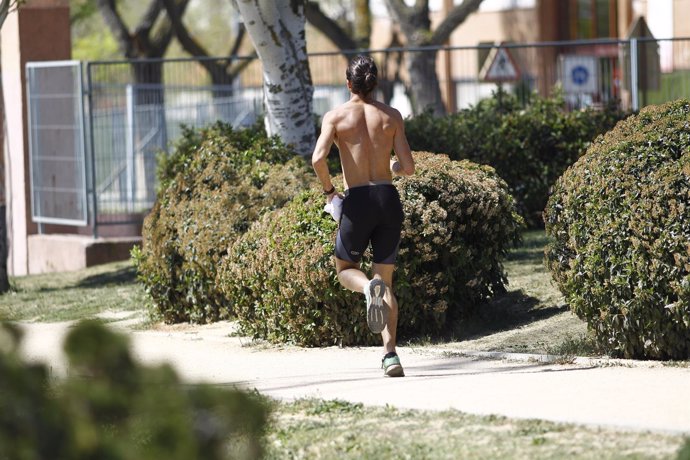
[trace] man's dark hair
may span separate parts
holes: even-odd
[[[371,57],[359,55],[352,59],[346,71],[347,80],[351,83],[352,92],[361,96],[367,96],[375,87],[377,83],[377,77],[378,71],[375,62]]]

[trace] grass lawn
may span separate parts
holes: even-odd
[[[678,435],[601,429],[533,420],[519,420],[493,416],[475,416],[456,411],[437,412],[370,407],[338,401],[303,400],[289,403],[274,402],[272,417],[265,435],[266,457],[272,459],[353,459],[368,458],[449,459],[464,458],[491,459],[685,459],[690,460],[690,442]],[[568,354],[595,354],[586,333],[586,325],[571,314],[542,264],[546,235],[538,231],[525,233],[523,246],[512,251],[505,265],[510,283],[508,292],[484,307],[475,319],[458,324],[451,340],[433,345],[450,349]],[[136,282],[132,262],[120,262],[69,273],[37,275],[11,279],[12,291],[0,296],[0,318],[18,321],[61,321],[95,317],[106,312],[146,316],[144,290]],[[433,342],[418,339],[414,346]],[[684,457],[676,454],[685,443]]]
[[[511,252],[505,264],[509,282],[508,292],[481,308],[478,315],[471,320],[457,325],[455,336],[456,340],[446,345],[458,347],[468,350],[534,353],[596,355],[597,351],[587,333],[586,324],[569,311],[562,295],[553,282],[550,274],[543,264],[544,254],[547,238],[544,231],[528,231],[523,236],[523,243],[521,247]]]
[[[455,411],[439,412],[368,407],[341,401],[301,400],[291,403],[282,403],[275,406],[266,438],[267,458],[272,459],[464,459],[680,459],[690,459],[690,442],[686,448],[688,457],[677,456],[684,441],[683,436],[643,432],[620,431],[554,423],[538,420],[519,420],[496,416],[477,416]]]
[[[130,260],[102,265],[74,272],[54,273],[10,278],[11,287],[10,292],[0,295],[0,318],[16,321],[29,321],[52,322],[92,318],[102,312],[144,312],[145,296],[143,288],[135,280],[136,272]]]

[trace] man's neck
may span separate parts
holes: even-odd
[[[352,95],[350,101],[353,102],[371,103],[375,101],[372,94],[370,92],[367,96],[362,96],[358,94],[352,93]]]

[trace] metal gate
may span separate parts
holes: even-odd
[[[86,226],[88,222],[86,159],[84,140],[84,109],[82,93],[82,76],[81,63],[77,61],[27,63],[26,69],[29,124],[29,144],[32,210],[32,217],[35,222]]]

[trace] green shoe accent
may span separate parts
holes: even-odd
[[[390,352],[383,357],[382,363],[382,367],[384,370],[384,375],[390,377],[404,377],[404,371],[401,365],[400,360],[398,356],[395,352]]]

